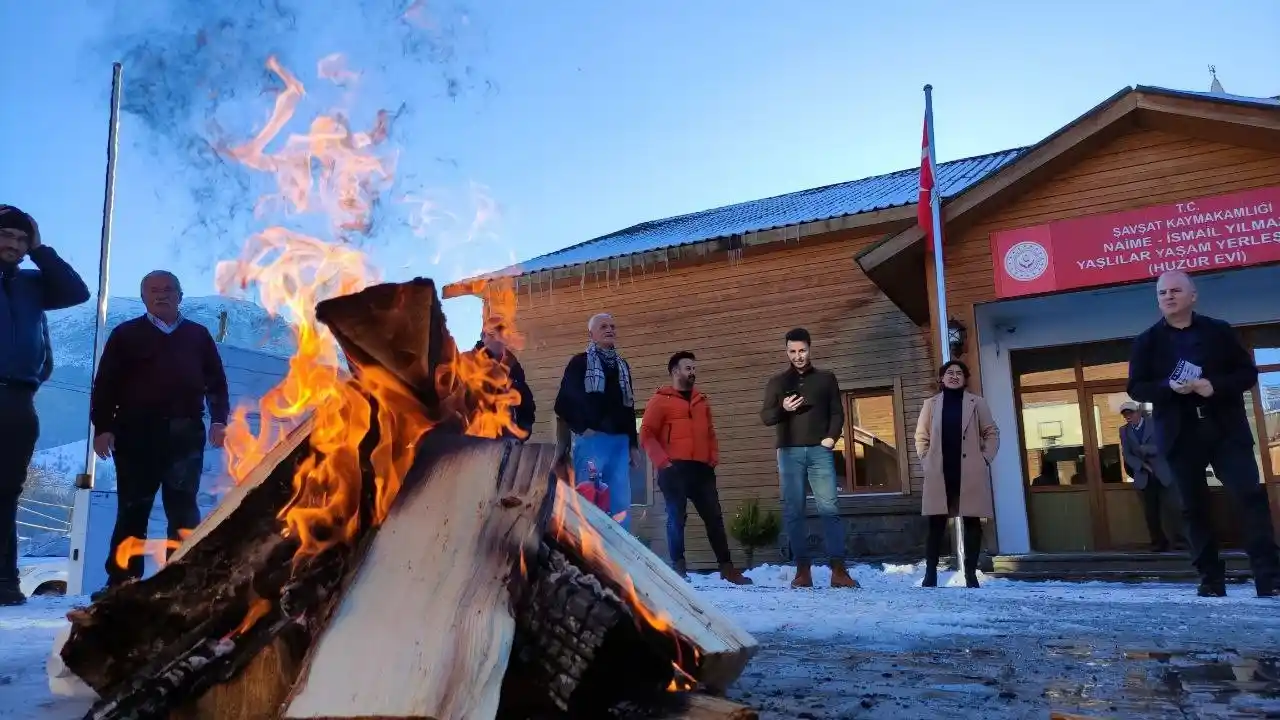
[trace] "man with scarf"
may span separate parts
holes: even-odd
[[[574,356],[566,366],[554,407],[557,418],[557,441],[561,456],[571,451],[575,480],[580,482],[588,477],[591,464],[609,489],[610,512],[626,529],[630,527],[629,507],[631,503],[630,470],[640,463],[632,377],[628,364],[618,353],[616,347],[616,326],[611,314],[599,313],[588,321],[589,342],[585,352]]]
[[[77,272],[51,248],[43,244],[38,226],[33,218],[15,207],[0,204],[0,606],[21,605],[26,599],[19,589],[16,520],[18,504],[39,433],[39,424],[33,396],[52,371],[52,358],[44,312],[75,306],[89,299],[89,290]],[[20,269],[20,265],[28,256],[36,269]]]
[[[503,338],[505,327],[499,326],[482,330],[481,340],[466,355],[474,355],[482,353],[491,360],[495,360],[504,366],[512,388],[520,394],[520,404],[510,408],[513,425],[522,432],[518,435],[509,428],[504,430],[503,437],[525,441],[530,436],[535,420],[536,405],[523,368],[514,354],[507,346]]]

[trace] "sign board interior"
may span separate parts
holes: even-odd
[[[1005,298],[1148,280],[1170,270],[1183,270],[1189,273],[1214,271],[1280,261],[1280,185],[1120,212],[1066,219],[1032,227],[991,233],[991,243],[997,297]]]

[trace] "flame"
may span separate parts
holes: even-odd
[[[673,678],[665,690],[668,692],[681,692],[693,690],[697,687],[697,680],[683,670],[677,663],[673,662]]]
[[[159,568],[163,568],[167,562],[168,554],[179,547],[183,541],[191,534],[192,530],[188,529],[178,529],[180,540],[166,539],[147,539],[136,537],[125,537],[115,550],[114,561],[116,566],[122,569],[126,569],[133,558],[140,556],[150,556]]]
[[[310,122],[308,134],[287,136],[278,152],[267,150],[293,117],[306,92],[301,82],[272,56],[266,65],[283,83],[271,115],[260,132],[247,143],[220,149],[226,157],[273,176],[278,190],[258,204],[259,211],[272,199],[283,200],[287,212],[321,211],[327,215],[337,241],[329,242],[282,227],[271,227],[250,238],[238,259],[218,264],[216,282],[221,293],[234,294],[253,289],[268,312],[289,318],[298,345],[285,378],[258,403],[259,431],[252,432],[248,409],[238,408],[229,425],[226,442],[229,475],[241,483],[291,427],[309,415],[314,417],[308,453],[294,470],[292,499],[280,513],[285,534],[300,541],[295,561],[352,539],[360,530],[363,491],[362,444],[376,422],[377,442],[368,455],[374,482],[373,522],[383,522],[413,460],[415,446],[432,424],[417,398],[398,380],[378,367],[362,368],[358,379],[343,369],[335,338],[315,317],[315,306],[326,299],[355,293],[381,280],[363,252],[345,240],[370,230],[372,209],[394,176],[394,155],[379,154],[389,131],[389,114],[380,111],[372,131],[352,132],[342,114],[321,115]],[[454,353],[435,378],[443,398],[462,387],[469,401],[465,432],[482,437],[498,437],[505,431],[516,433],[511,410],[520,400],[500,359],[479,352]],[[480,289],[487,298],[486,328],[507,343],[520,343],[513,324],[517,297],[509,281]],[[347,69],[341,55],[321,59],[316,74],[339,83],[353,82],[359,75]]]
[[[271,611],[273,605],[268,601],[260,597],[255,596],[251,601],[245,617],[239,626],[225,636],[224,639],[230,639],[243,634],[248,631],[263,617]]]

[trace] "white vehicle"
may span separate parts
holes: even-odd
[[[19,583],[21,592],[28,597],[40,595],[64,595],[67,589],[69,561],[67,557],[25,557],[19,559]]]

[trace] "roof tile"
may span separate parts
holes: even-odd
[[[918,167],[892,173],[643,223],[526,261],[504,272],[532,273],[748,233],[914,204],[918,196]],[[944,198],[954,196],[1019,156],[1026,148],[1017,148],[944,163],[938,165],[938,180]]]

